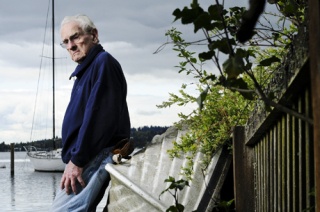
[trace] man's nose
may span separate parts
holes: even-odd
[[[71,42],[68,42],[67,46],[67,50],[74,50],[78,47],[77,46],[73,41],[69,41]]]

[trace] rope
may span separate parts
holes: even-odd
[[[41,53],[41,57],[39,71],[38,79],[37,84],[36,96],[35,101],[33,115],[31,131],[30,136],[30,143],[31,141],[34,127],[35,115],[35,114],[37,107],[36,108],[38,96],[39,91],[39,87],[41,72],[43,59],[44,55],[43,56],[44,52],[45,40],[47,32],[48,21],[50,6],[50,0],[49,0],[48,5],[46,21],[45,26],[45,30],[43,40],[42,50]]]

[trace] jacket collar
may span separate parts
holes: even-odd
[[[93,61],[97,54],[105,50],[103,48],[100,44],[98,44],[96,45],[90,49],[88,54],[82,63],[79,64],[69,78],[70,80],[73,77],[80,77],[91,63]]]

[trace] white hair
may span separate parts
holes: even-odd
[[[63,25],[68,23],[71,22],[77,22],[84,32],[89,33],[91,33],[93,29],[97,29],[96,27],[89,17],[85,15],[79,14],[80,15],[71,16],[67,16],[62,20],[60,29],[61,29]]]

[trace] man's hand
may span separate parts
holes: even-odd
[[[69,194],[71,193],[71,189],[74,194],[77,194],[76,187],[76,183],[79,182],[82,187],[85,187],[85,184],[82,178],[82,176],[83,168],[77,166],[70,160],[68,164],[66,165],[60,184],[61,189],[66,189],[66,193]]]

